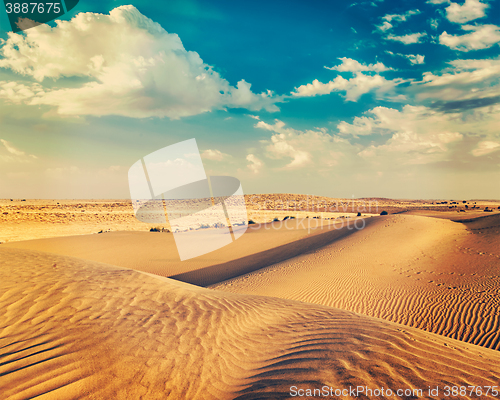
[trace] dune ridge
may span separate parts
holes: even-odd
[[[243,276],[210,287],[228,292],[265,295],[340,308],[384,319],[494,349],[500,349],[500,267],[498,247],[491,248],[496,231],[491,234],[489,251],[479,251],[487,245],[463,224],[441,219],[401,214],[377,218],[376,222],[309,254],[304,254]],[[491,224],[491,220],[483,219],[480,223]]]
[[[430,385],[497,385],[500,377],[500,356],[497,352],[382,320],[328,307],[266,297],[217,292],[164,278],[159,279],[135,271],[58,255],[15,249],[0,248],[0,308],[5,311],[0,318],[0,392],[5,399],[18,399],[39,396],[50,399],[90,398],[95,399],[165,398],[224,399],[289,398],[292,384],[303,388],[319,388],[324,385],[340,388],[356,385],[372,387],[425,389]]]

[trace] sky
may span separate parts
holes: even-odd
[[[0,198],[129,198],[128,170],[134,163],[154,151],[195,137],[207,175],[230,175],[241,180],[244,193],[297,193],[349,198],[374,197],[430,199],[500,199],[500,2],[485,0],[451,1],[447,0],[301,1],[256,1],[252,2],[173,0],[166,2],[83,0],[60,20],[13,34],[0,4]]]

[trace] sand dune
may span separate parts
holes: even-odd
[[[3,247],[42,251],[81,258],[151,273],[166,277],[172,277],[185,282],[205,286],[235,277],[321,247],[339,238],[353,233],[354,229],[338,229],[343,226],[353,226],[355,219],[328,220],[324,219],[297,219],[257,225],[250,225],[246,233],[234,243],[215,251],[188,261],[180,261],[175,245],[173,234],[153,232],[112,232],[100,234],[52,238],[6,243]]]
[[[402,214],[377,218],[364,229],[334,242],[309,254],[305,254],[211,287],[229,292],[264,295],[324,305],[353,311],[396,322],[494,349],[500,349],[500,254],[498,244],[498,215],[469,223],[475,228],[469,231],[466,225],[446,220]]]
[[[0,391],[2,398],[21,399],[39,397],[49,399],[87,398],[92,399],[164,399],[223,399],[290,398],[290,386],[306,389],[320,388],[324,385],[339,389],[365,385],[372,389],[424,389],[422,398],[431,398],[426,392],[428,387],[440,386],[440,399],[446,385],[498,385],[500,377],[500,356],[498,352],[389,322],[327,307],[274,298],[226,293],[205,289],[163,278],[156,278],[134,271],[52,254],[7,248],[0,246],[0,307],[4,311],[0,316]],[[398,223],[384,220],[376,228]],[[477,398],[468,394],[460,398]]]
[[[352,228],[353,222],[337,230],[344,221],[331,225],[334,221],[310,220],[324,225],[323,229],[304,229],[297,220],[290,225],[291,229],[275,224],[256,226],[231,245],[192,260],[179,262],[171,234],[164,233],[136,232],[120,232],[85,236],[45,239],[4,244],[3,248],[21,248],[79,257],[151,273],[203,286],[207,285],[228,292],[271,296],[340,308],[392,321],[494,349],[500,349],[500,300],[497,294],[500,289],[500,249],[498,240],[500,215],[492,215],[462,224],[443,219],[402,214],[393,216],[365,218],[365,229],[358,231]]]

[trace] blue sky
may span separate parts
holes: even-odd
[[[335,197],[454,198],[500,198],[500,112],[499,3],[485,0],[449,1],[437,0],[421,1],[297,2],[201,2],[191,1],[157,2],[82,1],[58,22],[37,27],[20,34],[12,34],[4,13],[0,19],[0,197],[63,198],[128,198],[127,170],[134,162],[157,149],[195,137],[208,174],[233,175],[242,181],[245,193],[278,192],[319,194]]]

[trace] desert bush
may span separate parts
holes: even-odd
[[[358,212],[357,215],[358,217],[361,216],[361,212]]]
[[[255,224],[257,223],[252,220],[249,220],[248,223],[248,225]]]
[[[388,212],[384,210],[384,211],[381,212],[380,215],[388,215]]]
[[[278,218],[274,218],[273,221],[273,222],[277,222],[280,220]]]
[[[165,232],[169,233],[170,231],[169,229],[160,227],[154,227],[150,229],[150,232]]]

